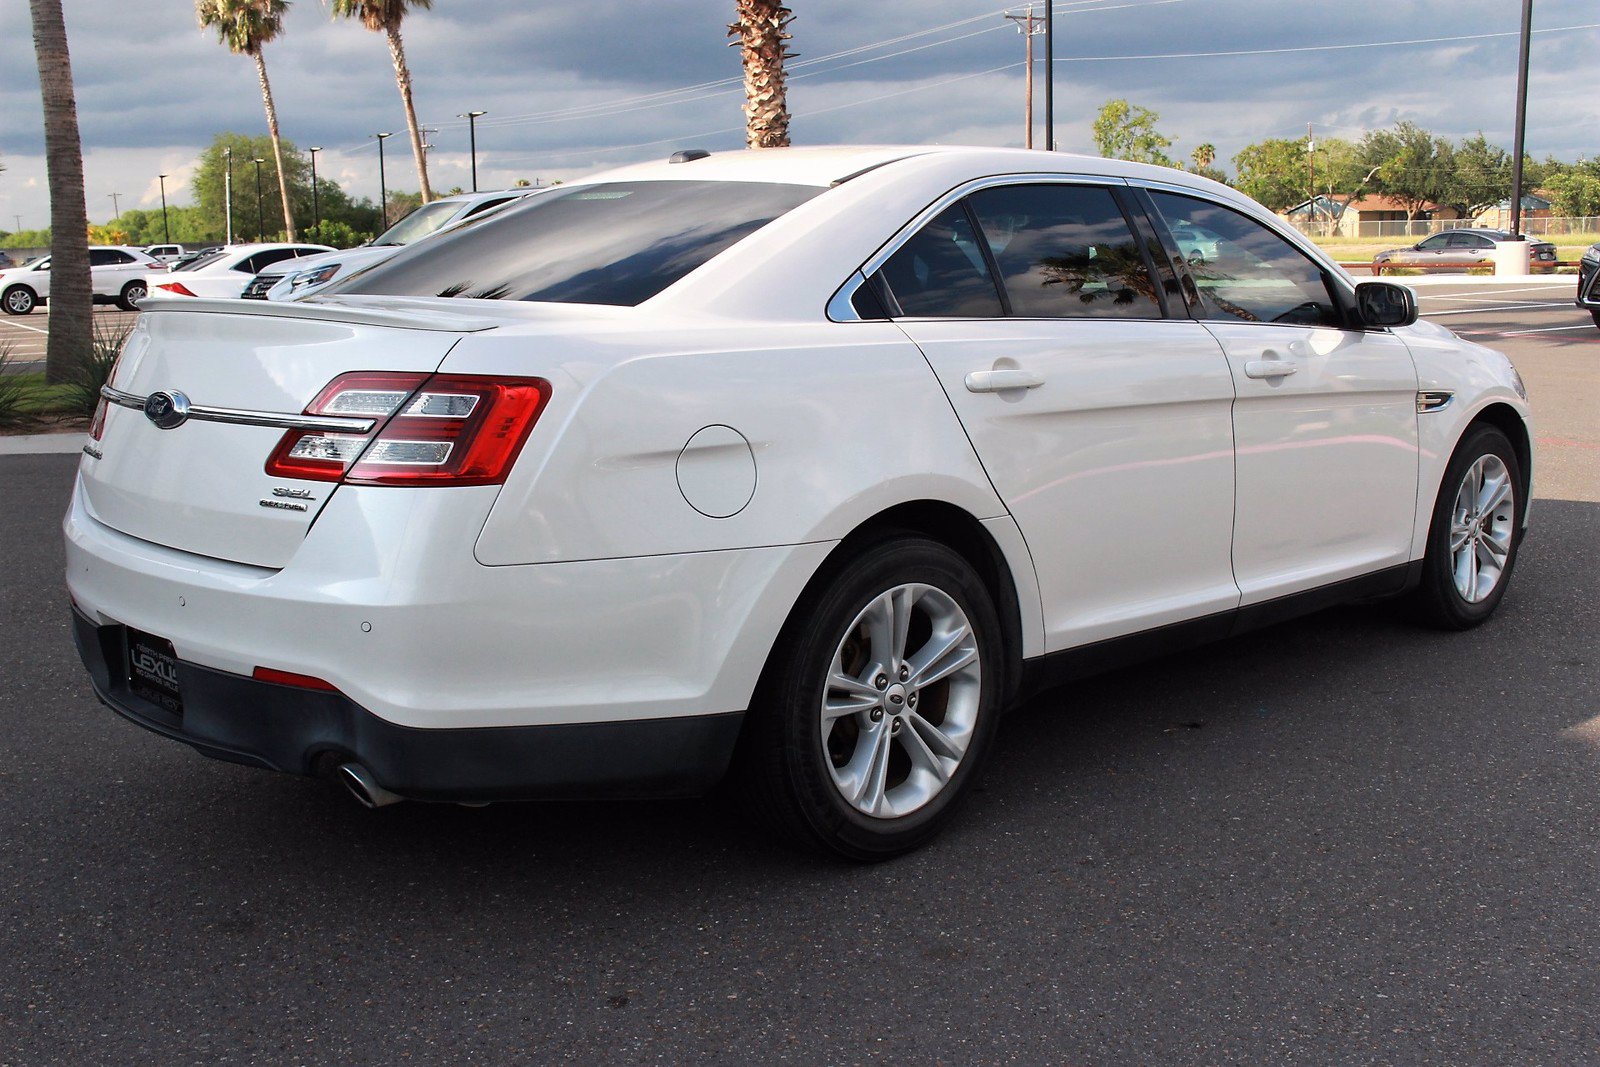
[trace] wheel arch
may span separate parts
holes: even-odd
[[[984,522],[956,504],[934,499],[908,500],[886,508],[858,523],[827,555],[804,586],[768,651],[768,663],[777,645],[786,639],[823,588],[853,559],[870,546],[898,536],[920,536],[942,544],[959,554],[977,573],[992,597],[1000,623],[1005,656],[1004,692],[1008,703],[1018,691],[1021,679],[1021,665],[1025,647],[1023,597],[1031,591],[1030,575],[1023,577],[1026,588],[1020,590],[1013,562]]]
[[[1520,413],[1508,403],[1494,402],[1477,411],[1463,429],[1456,443],[1456,448],[1473,429],[1481,425],[1491,426],[1501,431],[1511,443],[1517,457],[1520,479],[1518,490],[1523,494],[1522,525],[1526,527],[1531,504],[1532,466],[1532,443],[1527,424]]]

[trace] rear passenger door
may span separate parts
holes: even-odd
[[[1178,294],[1157,283],[1167,266],[1152,258],[1150,233],[1123,189],[1065,179],[991,184],[946,207],[884,262],[871,279],[888,310],[930,362],[997,490],[1020,527],[1033,556],[1043,600],[1046,651],[1057,651],[1235,608],[1239,598],[1228,559],[1233,517],[1232,383],[1221,347],[1202,325],[1189,319]]]

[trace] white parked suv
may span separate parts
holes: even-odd
[[[476,218],[538,191],[531,189],[511,189],[446,196],[417,208],[366,245],[307,258],[299,262],[274,264],[261,270],[241,294],[247,299],[294,299],[318,291],[360,269],[383,262],[405,247],[467,219]]]
[[[147,293],[152,277],[166,273],[166,267],[137,248],[117,246],[94,246],[89,248],[92,294],[95,303],[113,303],[125,310],[134,310]],[[0,271],[0,308],[10,315],[27,315],[42,303],[47,303],[50,291],[51,258],[46,256],[24,266]]]
[[[1507,590],[1527,516],[1532,461],[1525,391],[1507,357],[1419,320],[1410,290],[1381,280],[1356,284],[1322,252],[1250,199],[1195,175],[1120,161],[1003,149],[863,148],[741,152],[626,168],[570,184],[417,247],[301,302],[161,301],[142,316],[103,395],[66,516],[67,575],[80,651],[99,698],[134,722],[218,758],[300,774],[340,775],[364,803],[697,793],[734,771],[750,805],[787,837],[858,859],[881,858],[926,842],[970,790],[1003,710],[1040,686],[1342,602],[1403,595],[1433,625],[1459,629],[1484,623]],[[1172,232],[1204,232],[1215,247],[1193,265]]]

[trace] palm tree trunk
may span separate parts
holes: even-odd
[[[418,173],[421,202],[425,204],[432,200],[433,196],[427,172],[425,153],[419,125],[414,108],[411,77],[398,24],[390,24],[385,28],[396,76],[397,83],[402,99]]]
[[[91,351],[93,310],[88,251],[88,227],[81,148],[69,52],[61,0],[30,0],[33,33],[44,110],[46,151],[52,229],[50,310],[46,357],[46,381],[53,383],[64,381]]]
[[[787,147],[790,143],[788,128],[790,116],[787,110],[784,61],[788,54],[786,42],[790,37],[785,29],[795,16],[778,0],[736,0],[737,21],[729,26],[729,36],[739,38],[746,96],[747,144],[750,148]]]
[[[284,166],[277,115],[263,56],[259,50],[254,53],[260,85],[262,90],[266,116],[273,148],[276,171],[280,188],[285,228],[285,240],[292,243],[297,239],[286,174]]]

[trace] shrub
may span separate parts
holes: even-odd
[[[13,345],[0,345],[0,426],[14,426],[30,420],[31,416],[22,410],[21,405],[22,399],[27,391],[22,376],[11,372]]]
[[[103,327],[96,321],[90,351],[73,368],[63,388],[63,408],[72,414],[88,418],[92,417],[100,400],[100,389],[107,381],[132,327]]]

